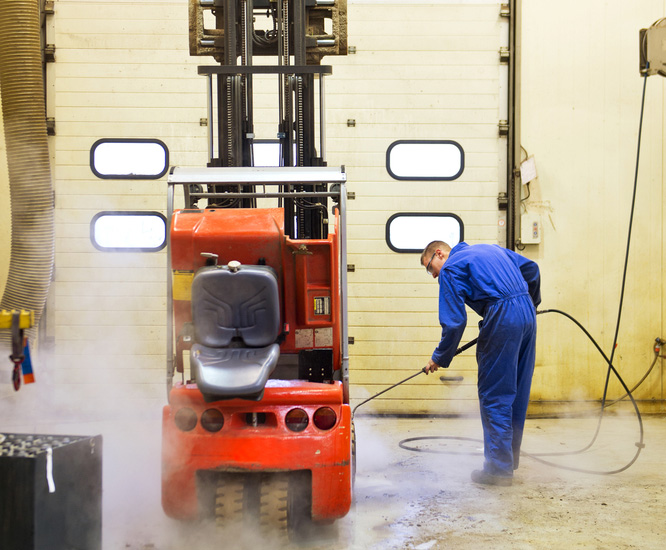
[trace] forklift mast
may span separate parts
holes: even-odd
[[[319,64],[324,55],[347,55],[346,0],[189,0],[190,55],[212,56],[220,65],[199,67],[199,73],[208,78],[209,167],[255,167],[254,156],[253,76],[275,74],[278,95],[276,141],[279,145],[279,166],[290,167],[325,166],[324,77],[331,72],[331,67]],[[304,199],[285,197],[285,234],[294,239],[318,239],[327,236],[327,197]],[[253,193],[255,188],[251,183],[237,187],[213,185],[207,191],[223,195],[208,204],[223,208],[256,208],[256,198],[227,198],[226,193]],[[285,187],[285,192],[327,192],[326,184],[296,185]],[[196,187],[189,196],[193,200],[198,199]],[[206,28],[209,21],[214,23],[214,28]],[[255,63],[255,58],[261,58],[263,63]]]

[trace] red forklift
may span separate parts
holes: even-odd
[[[294,535],[310,523],[329,523],[346,515],[351,507],[354,470],[354,440],[349,397],[345,229],[346,195],[344,167],[328,167],[325,162],[324,77],[333,71],[320,63],[324,55],[346,55],[346,0],[190,0],[190,54],[212,56],[219,64],[197,68],[206,79],[208,91],[209,162],[204,168],[173,167],[168,175],[168,279],[167,374],[168,402],[163,411],[162,503],[167,516],[182,520],[213,520],[220,526],[243,520]],[[252,92],[265,91],[268,81],[277,93],[276,139],[262,140],[256,137]],[[267,162],[259,152],[267,148],[274,154]],[[273,60],[263,64],[253,63],[259,57]]]

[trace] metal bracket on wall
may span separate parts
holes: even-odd
[[[511,15],[510,9],[510,5],[507,3],[502,3],[500,7],[500,16],[503,17],[509,18]]]
[[[500,192],[498,195],[498,210],[502,211],[506,211],[508,207],[508,201],[507,194],[504,192]]]
[[[504,136],[508,135],[509,131],[509,124],[507,120],[500,120],[498,124],[499,136]]]
[[[47,135],[52,136],[56,135],[56,123],[55,118],[51,117],[47,117],[46,120]]]
[[[508,63],[510,60],[510,51],[508,47],[501,47],[499,50],[499,57],[500,63]]]
[[[48,63],[55,62],[55,56],[56,46],[53,44],[47,44],[44,48],[44,60]]]

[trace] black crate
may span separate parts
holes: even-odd
[[[102,550],[102,437],[22,434],[0,434],[0,550]],[[49,466],[53,485],[49,487]]]

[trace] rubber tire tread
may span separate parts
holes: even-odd
[[[286,540],[288,537],[288,502],[289,480],[287,474],[267,474],[262,477],[260,485],[259,506],[259,519],[262,530],[273,538],[277,537]]]
[[[218,526],[223,526],[232,522],[242,521],[244,509],[244,491],[245,481],[244,476],[234,475],[220,476],[216,490],[215,505],[215,521]]]

